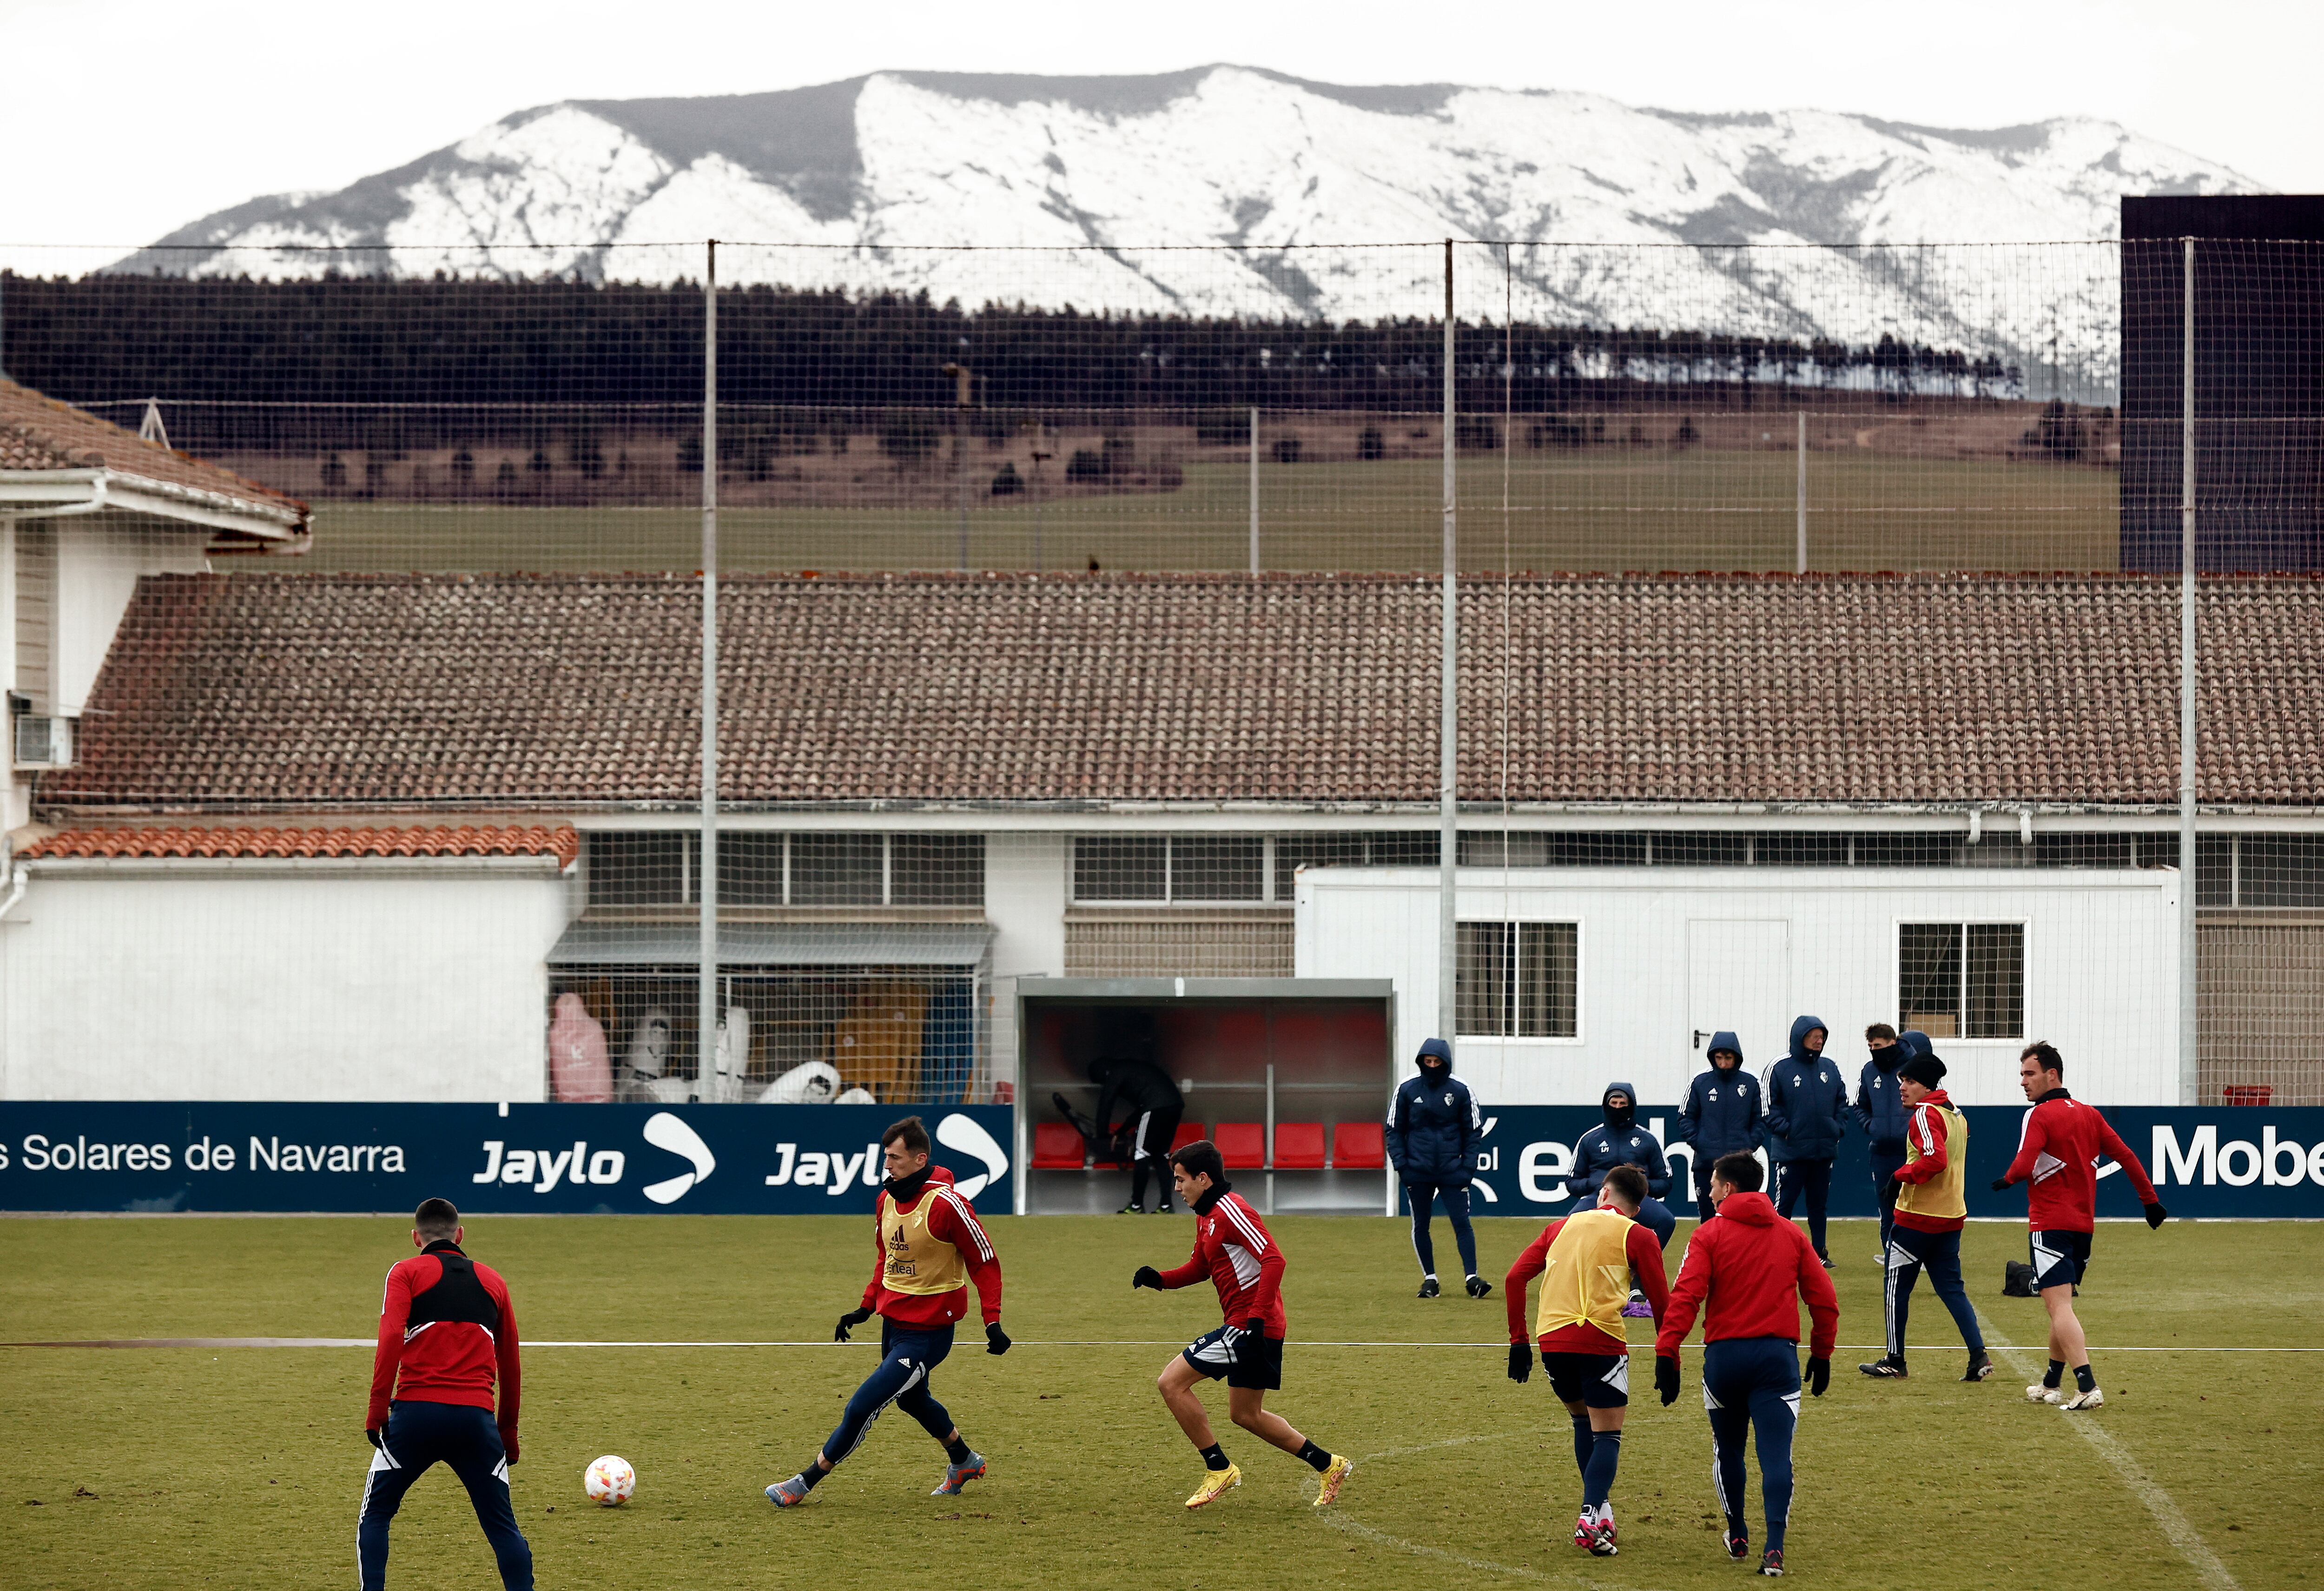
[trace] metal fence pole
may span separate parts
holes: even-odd
[[[723,1081],[716,1072],[719,1016],[717,786],[718,755],[717,514],[718,448],[715,240],[706,243],[704,321],[702,540],[701,826],[697,888],[700,903],[697,1097],[716,1099]]]
[[[1452,239],[1444,240],[1444,295],[1443,396],[1443,586],[1440,756],[1440,985],[1436,1033],[1451,1042],[1455,1033],[1457,1017],[1458,673],[1457,622],[1458,604],[1455,400],[1455,338]]]
[[[2181,1105],[2197,1105],[2200,1097],[2196,735],[2196,582],[2195,272],[2196,239],[2182,239],[2182,369],[2180,691],[2180,784],[2181,946],[2180,994],[2179,1093]]]
[[[1255,405],[1250,408],[1249,418],[1250,446],[1249,484],[1249,559],[1250,575],[1257,575],[1260,571],[1259,513],[1259,409]]]
[[[1808,566],[1808,541],[1806,487],[1807,469],[1806,413],[1802,410],[1797,417],[1795,506],[1796,531],[1795,573],[1804,575]]]

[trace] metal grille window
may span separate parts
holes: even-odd
[[[783,833],[761,831],[721,831],[719,849],[719,898],[722,906],[745,909],[797,906],[981,907],[983,903],[985,838],[980,834]],[[594,832],[586,836],[589,906],[597,909],[689,907],[699,904],[699,836],[687,831]]]
[[[1260,836],[1085,836],[1074,843],[1074,897],[1078,902],[1133,902],[1144,904],[1257,903],[1267,898],[1266,841]]]
[[[586,835],[588,905],[593,907],[635,907],[687,905],[692,900],[690,837],[677,832],[598,832]]]
[[[1572,923],[1466,922],[1457,924],[1456,1022],[1459,1035],[1570,1039],[1578,1035],[1578,924]]]
[[[2024,926],[2021,924],[1902,924],[1899,933],[1900,1025],[1923,1030],[1933,1038],[2015,1039],[2023,1036],[2024,1025]]]

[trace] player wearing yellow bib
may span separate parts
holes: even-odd
[[[895,1122],[881,1137],[887,1179],[876,1204],[875,1271],[859,1308],[840,1318],[833,1338],[842,1343],[876,1311],[882,1320],[882,1362],[851,1396],[840,1422],[810,1464],[797,1476],[765,1488],[767,1496],[780,1508],[803,1504],[816,1484],[860,1445],[870,1426],[890,1402],[910,1414],[947,1450],[947,1475],[932,1495],[954,1494],[986,1473],[985,1458],[968,1447],[948,1412],[928,1393],[929,1375],[952,1350],[954,1323],[965,1315],[968,1284],[973,1282],[981,1300],[990,1354],[1004,1354],[1012,1344],[1000,1324],[1002,1277],[992,1246],[968,1200],[957,1192],[947,1170],[929,1164],[931,1143],[918,1117]]]
[[[1648,1191],[1646,1175],[1637,1165],[1622,1164],[1609,1170],[1600,1188],[1597,1208],[1554,1220],[1520,1256],[1507,1274],[1505,1292],[1510,1341],[1508,1375],[1520,1384],[1529,1379],[1535,1346],[1526,1341],[1525,1304],[1527,1285],[1536,1275],[1543,1277],[1533,1332],[1554,1394],[1563,1402],[1572,1420],[1575,1455],[1583,1482],[1583,1504],[1574,1529],[1573,1544],[1601,1557],[1616,1555],[1618,1533],[1609,1499],[1617,1471],[1628,1398],[1628,1350],[1622,1316],[1634,1273],[1658,1324],[1669,1299],[1660,1241],[1635,1218]]]
[[[1894,1221],[1886,1262],[1886,1352],[1877,1360],[1858,1366],[1861,1372],[1878,1380],[1906,1378],[1906,1335],[1911,1295],[1923,1269],[1953,1318],[1969,1354],[1963,1382],[1982,1382],[1995,1371],[1963,1282],[1960,1254],[1966,1213],[1964,1189],[1969,1135],[1968,1122],[1941,1087],[1946,1063],[1930,1053],[1911,1057],[1897,1069],[1899,1092],[1909,1110],[1906,1161],[1892,1176]]]

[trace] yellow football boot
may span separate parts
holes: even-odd
[[[1327,1505],[1335,1500],[1354,1467],[1352,1460],[1335,1454],[1325,1470],[1321,1473],[1319,1492],[1312,1505],[1318,1508]]]
[[[1226,1468],[1220,1470],[1206,1470],[1204,1483],[1185,1502],[1185,1506],[1189,1510],[1199,1509],[1213,1502],[1240,1485],[1240,1477],[1239,1467],[1231,1463]]]

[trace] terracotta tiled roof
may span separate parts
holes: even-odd
[[[1435,799],[1439,589],[1432,577],[901,576],[731,578],[722,607],[724,799],[737,804],[904,800],[1431,803]],[[1505,736],[1509,796],[1518,801],[2171,803],[2177,785],[2177,584],[2136,576],[1674,576],[1468,579],[1463,594],[1462,795],[1473,802],[1500,797]],[[39,777],[46,808],[549,808],[693,802],[697,785],[698,587],[663,577],[152,576],[142,583],[80,729],[81,767]],[[2324,797],[2324,582],[2303,576],[2205,579],[2200,728],[2206,801],[2283,804]]]
[[[567,866],[578,857],[578,837],[570,824],[525,827],[363,827],[350,828],[157,827],[67,830],[45,837],[17,852],[22,860],[218,858],[238,859],[493,856],[553,856]]]
[[[305,521],[309,507],[304,501],[217,465],[143,439],[135,432],[10,381],[0,378],[0,471],[60,471],[101,469],[262,505]]]

